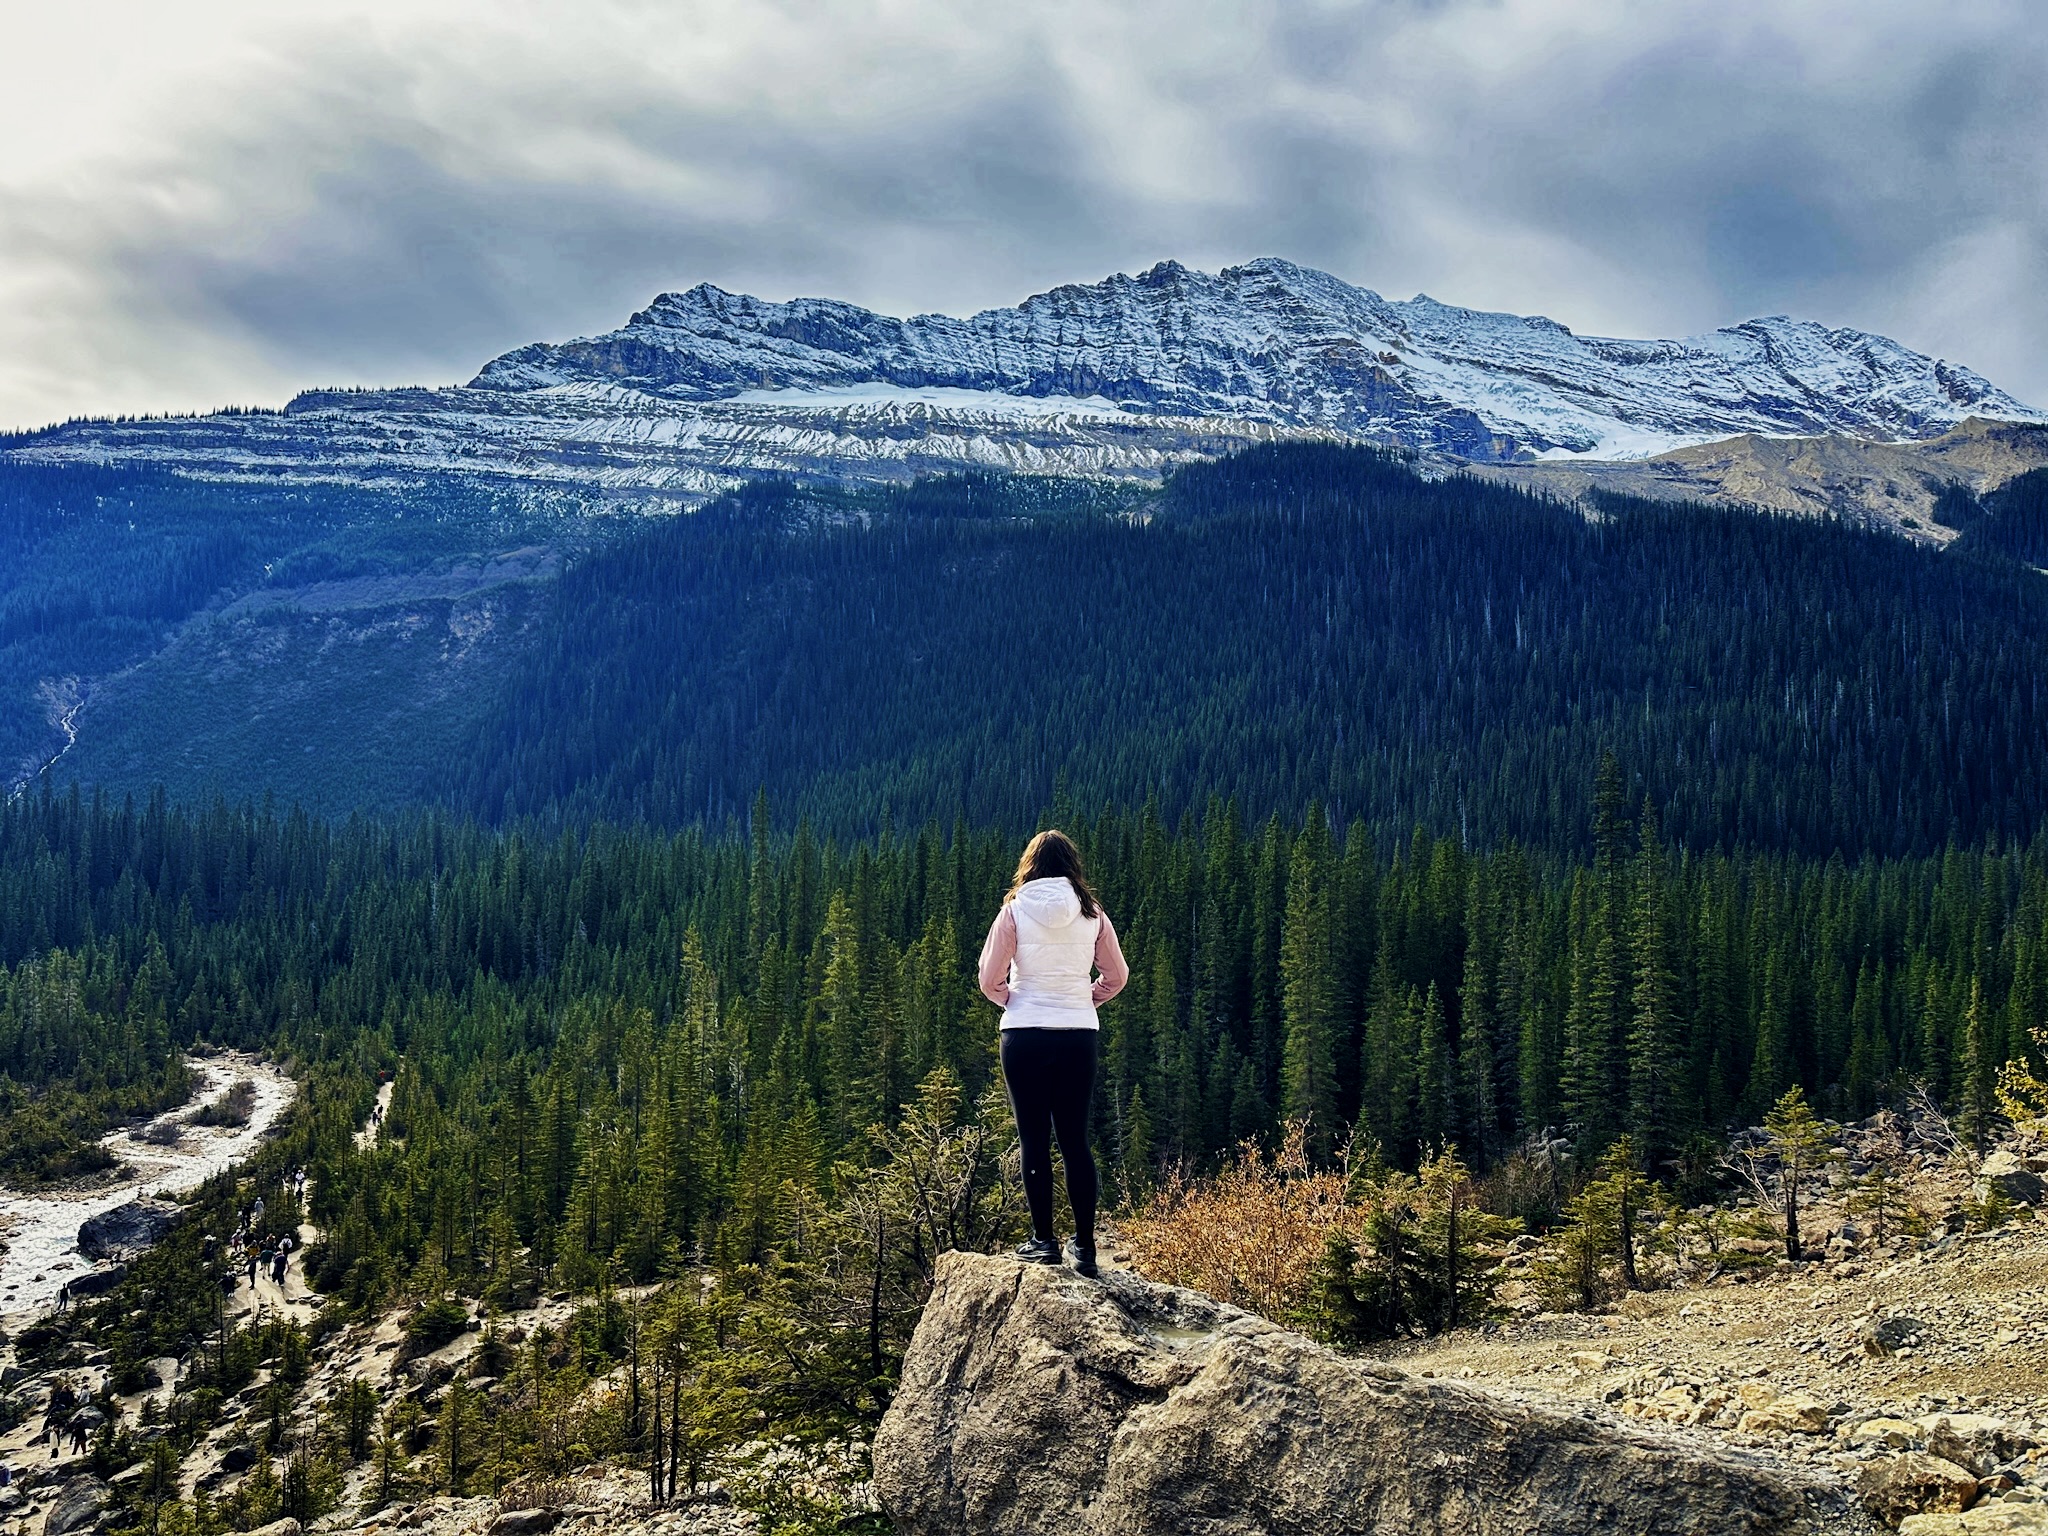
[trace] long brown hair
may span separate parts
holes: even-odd
[[[1006,902],[1014,898],[1025,883],[1042,878],[1065,877],[1075,889],[1084,916],[1093,917],[1099,913],[1099,902],[1086,880],[1079,851],[1068,835],[1056,829],[1048,829],[1035,834],[1026,846],[1017,866],[1011,887],[1004,898]]]

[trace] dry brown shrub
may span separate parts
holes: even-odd
[[[1360,1213],[1346,1204],[1346,1178],[1341,1172],[1312,1170],[1306,1157],[1304,1127],[1290,1126],[1278,1150],[1270,1158],[1249,1141],[1214,1179],[1192,1179],[1175,1170],[1139,1214],[1121,1223],[1119,1233],[1138,1270],[1154,1280],[1193,1288],[1278,1321],[1296,1317],[1307,1303],[1310,1276],[1332,1232],[1354,1228]]]

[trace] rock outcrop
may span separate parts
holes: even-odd
[[[901,1530],[915,1536],[1052,1533],[1068,1536],[1229,1536],[1306,1531],[1321,1536],[1561,1536],[1802,1532],[1856,1519],[1826,1484],[1672,1434],[1345,1358],[1271,1323],[1190,1292],[1111,1273],[1099,1280],[974,1254],[943,1257],[934,1291],[908,1351],[898,1393],[874,1443],[875,1487]]]
[[[117,1263],[104,1268],[89,1271],[68,1281],[70,1293],[74,1297],[104,1294],[116,1288],[126,1278],[128,1271],[126,1263]]]
[[[81,1225],[78,1236],[79,1251],[87,1257],[102,1260],[130,1260],[152,1246],[181,1218],[181,1207],[169,1201],[144,1198],[134,1200],[90,1218]]]
[[[45,1517],[44,1536],[67,1536],[95,1527],[108,1501],[109,1491],[107,1484],[89,1474],[71,1477],[61,1486]]]

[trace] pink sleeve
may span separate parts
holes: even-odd
[[[1007,1006],[1009,995],[1008,973],[1017,951],[1017,933],[1012,907],[1006,902],[990,927],[979,961],[979,986],[984,996],[1001,1008]]]
[[[1121,949],[1118,937],[1108,914],[1103,911],[1095,949],[1095,965],[1100,974],[1092,989],[1093,1002],[1098,1006],[1113,998],[1124,989],[1129,979],[1129,968]]]

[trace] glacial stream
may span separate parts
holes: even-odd
[[[191,1102],[139,1127],[118,1129],[102,1137],[102,1144],[125,1166],[119,1181],[82,1188],[29,1193],[0,1185],[0,1313],[8,1316],[49,1306],[66,1282],[98,1266],[77,1252],[78,1228],[89,1218],[141,1196],[190,1190],[216,1173],[248,1157],[296,1094],[296,1084],[275,1066],[236,1052],[191,1061],[200,1086]],[[255,1100],[248,1123],[240,1128],[182,1125],[178,1141],[160,1146],[135,1133],[167,1121],[182,1122],[245,1077],[255,1085]]]

